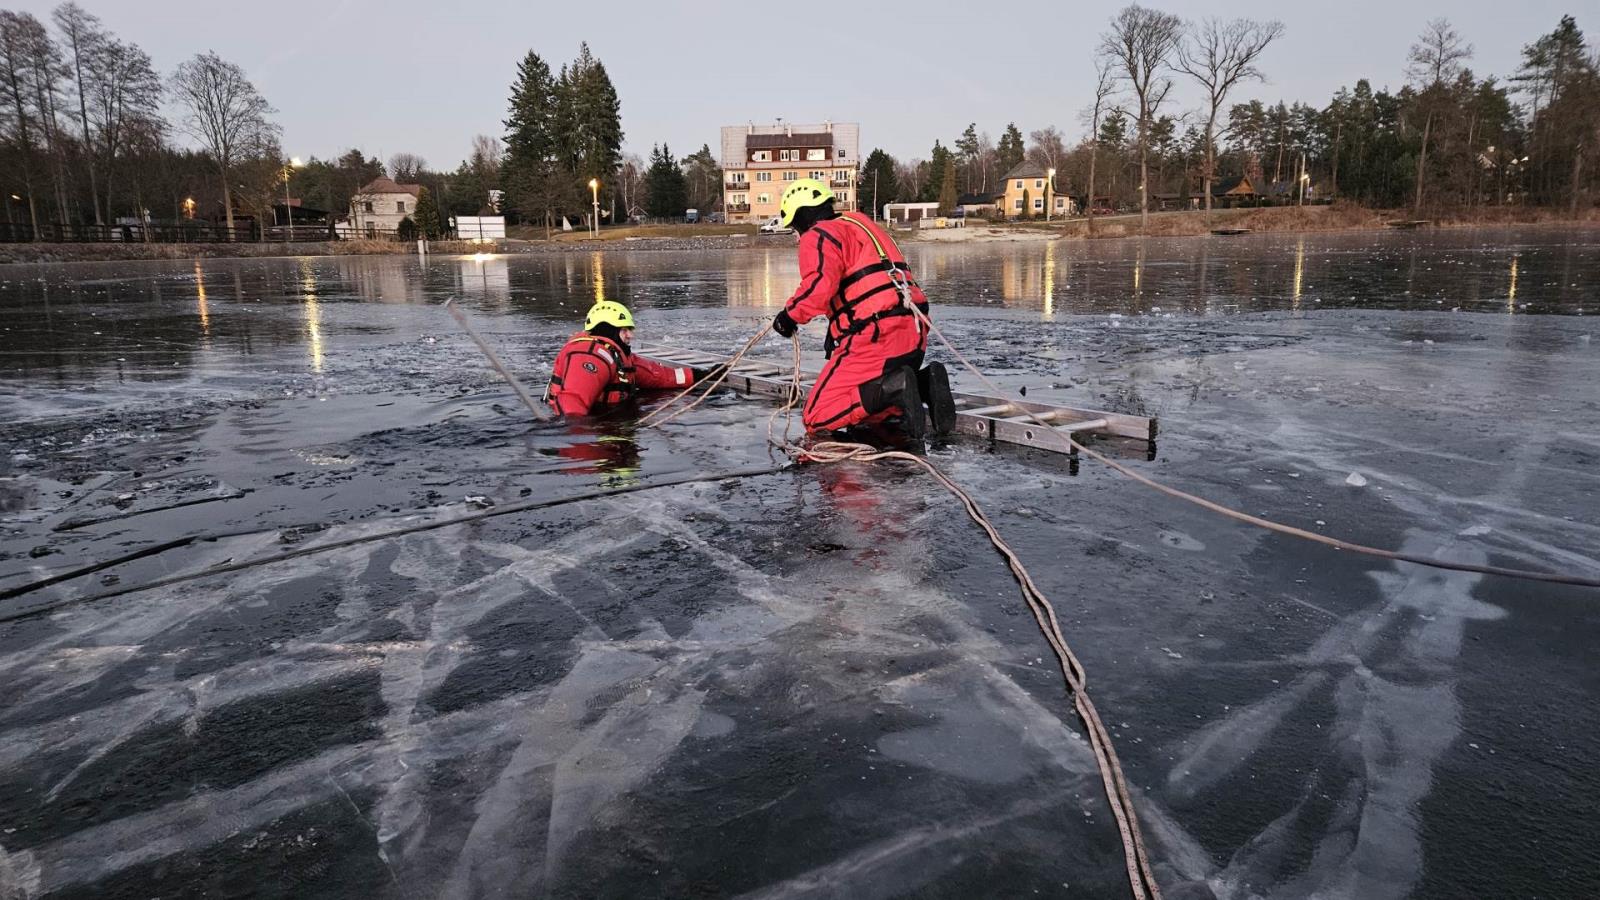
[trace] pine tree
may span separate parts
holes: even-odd
[[[876,219],[885,204],[896,202],[899,198],[899,189],[895,173],[896,165],[894,159],[881,149],[874,149],[866,159],[857,190],[860,208],[872,207],[871,214]]]
[[[946,160],[942,181],[938,197],[938,211],[940,215],[947,216],[953,213],[958,204],[958,197],[956,177],[956,162],[954,156],[949,156]]]
[[[652,217],[669,218],[682,215],[687,207],[687,184],[683,173],[667,145],[652,146],[650,165],[645,177],[646,187],[646,210]]]
[[[592,178],[599,178],[603,184],[612,185],[621,161],[621,147],[624,135],[620,122],[620,101],[603,63],[594,57],[586,42],[581,44],[578,58],[564,70],[563,87],[558,93],[566,108],[559,118],[570,161],[570,174],[575,184],[584,185]]]
[[[504,122],[506,151],[503,174],[510,206],[524,221],[544,220],[548,228],[551,216],[575,194],[567,180],[558,176],[557,158],[560,111],[557,82],[551,77],[549,66],[531,50],[519,64],[517,80],[513,86],[508,117]]]
[[[419,190],[415,211],[415,227],[422,237],[429,240],[436,240],[442,237],[444,228],[439,209],[433,194],[425,186]]]
[[[1008,172],[1025,158],[1026,152],[1023,137],[1020,131],[1014,123],[1009,123],[997,144],[998,160],[998,167],[1002,173]]]
[[[953,161],[953,153],[936,140],[928,161],[928,177],[924,180],[918,202],[938,202],[943,181],[943,176],[946,169]]]
[[[689,190],[688,205],[703,211],[717,208],[722,196],[723,171],[710,150],[708,144],[704,144],[700,150],[682,159],[681,164],[685,171]]]
[[[1025,220],[1032,218],[1032,201],[1029,189],[1024,189],[1021,197],[1022,203],[1022,209],[1018,217]]]

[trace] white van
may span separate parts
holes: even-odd
[[[781,224],[781,216],[775,216],[760,225],[759,232],[765,234],[782,234],[793,233],[793,228],[785,227]]]

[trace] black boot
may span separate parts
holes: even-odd
[[[875,414],[896,406],[902,411],[902,428],[910,439],[921,440],[926,434],[926,424],[922,399],[918,390],[916,373],[909,367],[900,367],[861,386],[860,393],[863,407],[868,414]]]
[[[954,398],[950,388],[948,371],[942,363],[934,362],[923,368],[918,374],[919,393],[928,407],[931,433],[936,437],[948,436],[954,430],[956,422],[956,410]]]

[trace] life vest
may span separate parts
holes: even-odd
[[[581,331],[573,335],[557,355],[545,399],[559,407],[560,395],[574,365],[583,366],[589,372],[602,374],[605,379],[605,386],[594,403],[595,406],[613,406],[632,399],[637,392],[634,363],[631,352],[609,339]]]
[[[844,225],[828,230],[835,232],[857,231],[867,239],[865,246],[859,242],[841,243],[841,247],[853,247],[854,251],[845,262],[845,272],[840,278],[838,292],[829,305],[829,327],[824,349],[831,354],[832,347],[856,335],[873,328],[875,336],[881,320],[913,314],[901,295],[927,314],[927,301],[899,248],[879,226],[855,213],[847,212],[814,227],[822,228],[838,221]]]

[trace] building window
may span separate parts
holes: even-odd
[[[363,204],[364,212],[370,214],[374,213],[374,201],[365,201]]]
[[[770,204],[771,200],[769,194],[762,193],[757,196],[757,202],[761,204]]]
[[[756,180],[759,182],[770,182],[772,179],[772,173],[769,171],[756,172]]]
[[[1037,198],[1033,200],[1034,206],[1034,210],[1038,211],[1042,211],[1044,208],[1044,203],[1043,199],[1037,199]]]
[[[836,154],[836,158],[841,160],[846,158],[846,150],[842,148],[838,149]]]
[[[1044,183],[1042,179],[1035,179],[1035,188],[1044,188]]]
[[[1023,201],[1019,198],[1014,201],[1014,209],[1020,212],[1023,208]]]
[[[1018,190],[1024,189],[1024,182],[1021,180],[1017,180],[1015,185]]]
[[[746,174],[743,172],[732,173],[731,180],[733,184],[742,184],[746,182]]]
[[[771,160],[770,151],[766,151],[755,151],[752,155],[753,161],[760,162],[766,162]]]
[[[794,171],[785,171],[782,175],[782,180],[787,181],[793,181],[797,179],[798,173]]]
[[[396,210],[397,214],[403,214],[406,212],[405,205],[405,201],[396,201]]]
[[[744,205],[746,202],[746,195],[742,194],[736,194],[732,196],[731,201],[734,205]]]
[[[808,173],[810,178],[821,181],[826,179],[826,173],[821,171],[815,171],[815,170]]]
[[[838,170],[836,173],[836,180],[848,182],[850,173],[849,170]]]
[[[850,199],[849,191],[840,191],[837,196],[839,201],[842,203],[848,203]]]
[[[809,161],[827,160],[826,149],[808,149],[806,152],[806,159]]]

